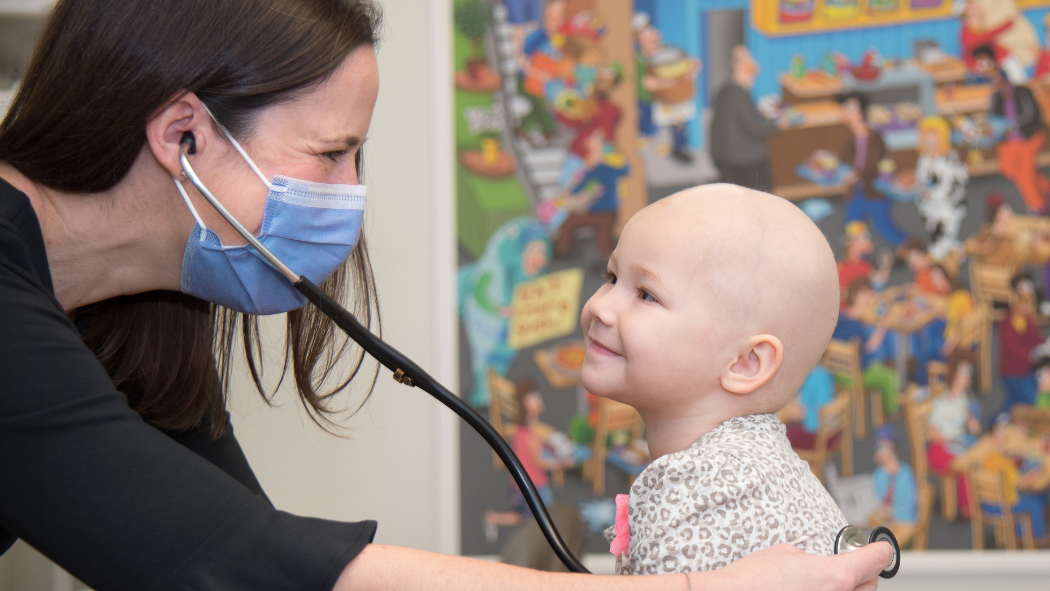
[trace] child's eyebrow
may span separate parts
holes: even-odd
[[[632,266],[632,270],[640,275],[650,279],[657,283],[663,284],[663,283],[659,276],[653,271],[641,265],[636,264]]]

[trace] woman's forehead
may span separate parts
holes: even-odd
[[[374,50],[365,44],[351,52],[329,78],[315,88],[303,93],[290,101],[279,103],[265,109],[260,117],[266,125],[285,133],[291,132],[312,141],[331,143],[346,143],[351,149],[365,140],[378,94],[379,74]]]

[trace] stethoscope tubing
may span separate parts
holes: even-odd
[[[553,522],[535,486],[518,457],[504,439],[485,418],[431,376],[417,364],[374,334],[341,305],[308,279],[295,273],[268,249],[231,214],[213,195],[194,172],[186,155],[194,152],[192,142],[186,141],[181,145],[180,162],[190,181],[205,198],[238,233],[285,277],[290,281],[297,290],[383,366],[393,371],[395,380],[410,387],[419,387],[454,412],[478,432],[504,463],[521,492],[547,542],[564,565],[572,572],[583,573],[590,572],[569,550]]]

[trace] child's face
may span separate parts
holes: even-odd
[[[930,273],[930,278],[931,282],[938,292],[946,295],[950,293],[952,285],[942,270],[938,268],[933,268]]]
[[[609,280],[586,302],[581,315],[587,350],[582,372],[583,383],[588,392],[627,403],[639,408],[672,402],[665,397],[686,396],[689,384],[716,383],[712,366],[703,364],[713,356],[715,312],[704,292],[704,265],[697,263],[698,256],[689,256],[689,250],[677,246],[670,233],[643,227],[644,223],[633,223],[626,228],[608,264]]]
[[[935,155],[939,154],[941,150],[941,146],[940,137],[937,131],[933,129],[926,129],[922,135],[922,150],[924,154]]]
[[[1043,367],[1036,373],[1037,383],[1037,387],[1039,391],[1044,392],[1050,391],[1050,367]]]
[[[534,420],[539,418],[545,409],[545,406],[541,396],[538,392],[531,392],[523,399],[523,404],[527,418]]]
[[[952,384],[951,391],[956,394],[962,394],[968,392],[972,383],[972,366],[968,363],[959,363]]]
[[[928,258],[926,254],[921,251],[913,248],[906,253],[906,262],[909,268],[914,271],[924,270],[928,265]]]

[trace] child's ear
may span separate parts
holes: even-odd
[[[736,394],[748,394],[755,391],[768,381],[778,371],[783,359],[783,345],[778,337],[767,334],[755,336],[748,340],[744,349],[734,362],[720,377],[721,386],[728,392]]]

